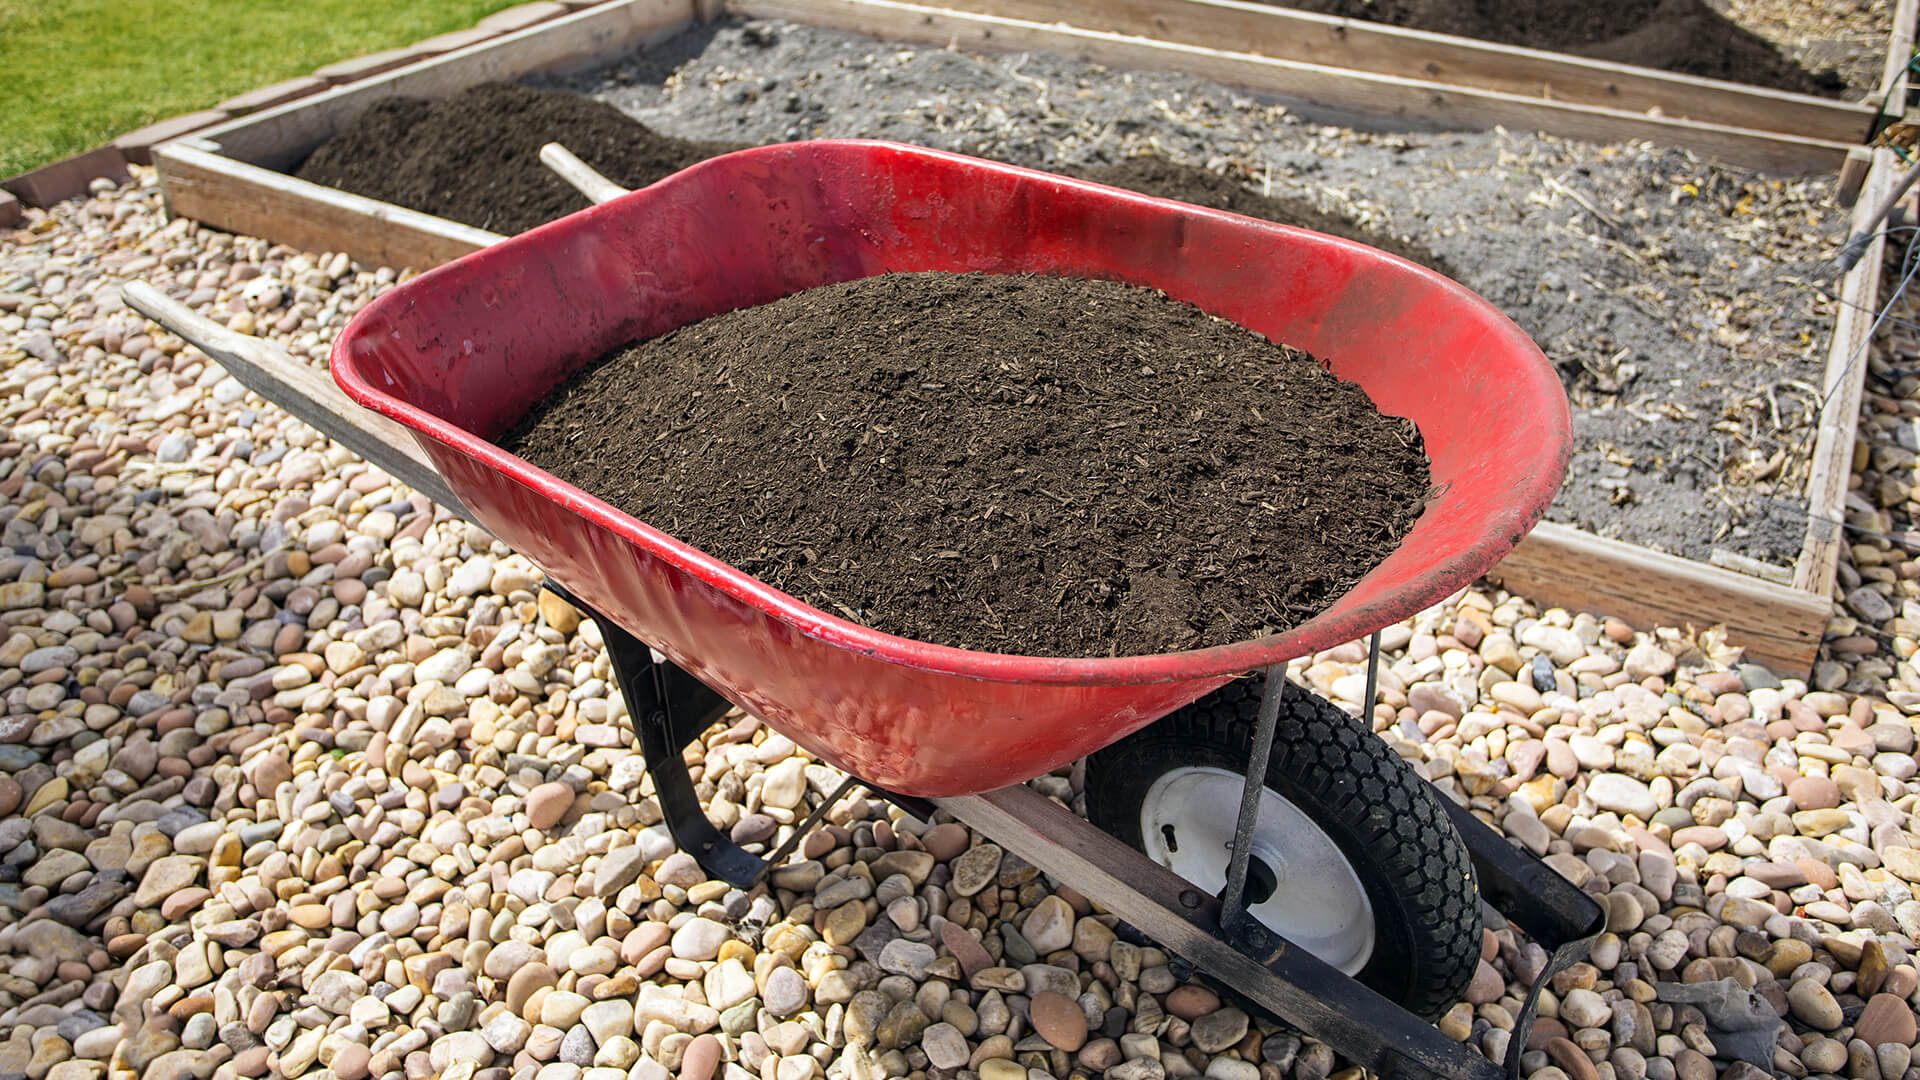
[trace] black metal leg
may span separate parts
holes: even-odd
[[[697,797],[681,750],[685,743],[677,743],[670,737],[671,725],[666,709],[656,708],[635,712],[629,695],[630,710],[646,764],[669,829],[677,846],[694,857],[708,875],[743,889],[754,886],[767,868],[765,863],[721,834],[706,817]],[[627,669],[616,659],[614,665],[624,692],[646,676]],[[613,645],[607,623],[601,623],[603,636],[607,637],[610,650]]]
[[[922,822],[930,822],[938,808],[932,800],[916,796],[908,796],[886,790],[869,783],[863,782],[863,786],[873,795],[886,801]]]
[[[571,594],[549,583],[545,586],[595,621],[607,649],[616,682],[624,697],[669,830],[678,848],[693,856],[707,874],[742,889],[753,887],[766,872],[768,864],[722,835],[705,816],[681,751],[732,706],[727,700],[669,661],[654,661],[650,647]]]
[[[1374,709],[1377,702],[1378,672],[1381,653],[1381,631],[1375,630],[1370,637],[1363,702],[1364,706],[1361,720],[1370,730],[1373,725]]]
[[[1554,975],[1586,957],[1596,937],[1605,930],[1605,914],[1592,896],[1576,887],[1529,853],[1517,848],[1464,807],[1445,797],[1441,800],[1471,855],[1482,898],[1551,952],[1549,962],[1530,989],[1511,1036],[1504,1064],[1509,1078],[1521,1076],[1519,1060],[1533,1025],[1540,993]]]

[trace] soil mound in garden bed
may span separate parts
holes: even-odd
[[[706,158],[740,148],[740,144],[693,141],[662,135],[612,106],[569,92],[494,83],[481,85],[439,102],[397,97],[372,106],[351,125],[317,149],[295,173],[301,178],[502,233],[513,234],[587,207],[589,202],[538,160],[539,148],[557,141],[613,181],[627,187],[642,187]],[[1101,183],[1332,234],[1365,243],[1450,274],[1444,262],[1417,245],[1370,230],[1297,199],[1263,196],[1224,176],[1150,155],[1109,166],[1064,171]]]
[[[1115,165],[1062,170],[1068,175],[1142,193],[1324,233],[1367,244],[1453,277],[1453,269],[1441,258],[1417,244],[1363,228],[1346,218],[1321,210],[1301,199],[1263,195],[1228,177],[1153,155],[1144,155]]]
[[[1778,51],[1771,43],[1713,10],[1704,0],[1622,0],[1600,4],[1582,0],[1378,0],[1287,0],[1282,6],[1345,17],[1546,50],[1777,89],[1836,97],[1845,90],[1845,80],[1832,71],[1810,72]]]
[[[662,135],[622,114],[617,108],[576,94],[538,90],[505,83],[481,84],[446,99],[391,98],[369,107],[353,124],[324,143],[294,172],[297,177],[505,234],[517,233],[588,207],[590,202],[538,161],[540,146],[558,140],[610,179],[627,187],[642,187],[702,160],[740,147],[728,144],[696,142]]]
[[[1135,655],[1223,644],[1294,626],[1325,609],[1397,546],[1422,510],[1431,475],[1413,423],[1380,415],[1357,386],[1334,379],[1312,357],[1148,289],[1073,278],[926,273],[887,275],[814,290],[715,317],[612,353],[559,387],[499,441],[507,449],[792,595],[876,629],[945,645],[1044,656]]]

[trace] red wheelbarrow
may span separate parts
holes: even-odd
[[[1553,952],[1539,985],[1580,956],[1603,920],[1594,902],[1433,790],[1364,727],[1279,677],[1285,660],[1374,634],[1442,600],[1490,569],[1536,522],[1560,484],[1569,454],[1569,410],[1556,375],[1522,331],[1475,295],[1430,271],[1352,242],[1037,172],[917,148],[854,140],[750,149],[710,160],[633,194],[583,180],[602,204],[495,245],[389,291],[352,320],[332,351],[333,376],[354,402],[403,425],[407,435],[335,398],[314,376],[261,374],[258,349],[136,286],[128,300],[206,348],[247,382],[524,553],[599,623],[675,839],[716,876],[749,886],[767,863],[733,845],[704,819],[678,751],[732,704],[748,710],[873,790],[922,815],[941,807],[1131,923],[1230,988],[1382,1075],[1514,1076],[1535,1000],[1530,994],[1503,1069],[1423,1024],[1452,1003],[1477,963],[1482,896]],[[1282,634],[1232,645],[1154,656],[1085,659],[1008,656],[947,648],[877,632],[796,600],[503,451],[490,442],[569,374],[621,344],[808,288],[890,271],[1076,274],[1150,286],[1320,357],[1388,413],[1416,421],[1431,457],[1435,494],[1403,546],[1321,616]],[[1086,757],[1090,825],[1020,782]]]

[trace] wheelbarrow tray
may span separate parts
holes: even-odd
[[[1563,479],[1570,447],[1569,407],[1555,372],[1525,334],[1484,300],[1434,272],[1354,242],[1058,176],[930,150],[870,141],[834,140],[756,148],[723,156],[463,258],[386,292],[351,321],[332,349],[332,374],[350,398],[407,426],[451,490],[490,531],[638,638],[835,766],[898,794],[938,797],[987,792],[1072,762],[1244,673],[1359,637],[1438,602],[1484,573],[1536,523]],[[623,344],[820,285],[904,270],[1064,274],[1146,285],[1320,357],[1336,376],[1358,383],[1384,413],[1413,419],[1431,456],[1434,495],[1402,546],[1320,616],[1283,634],[1201,650],[1116,658],[1041,658],[955,649],[882,633],[812,607],[500,449],[492,441],[572,373]]]

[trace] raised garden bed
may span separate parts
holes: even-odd
[[[1830,249],[1838,228],[1809,224],[1827,181],[1759,180],[1640,144],[1601,151],[1524,134],[1371,137],[1303,122],[1286,113],[1194,77],[1094,75],[1084,65],[1051,55],[976,58],[941,50],[902,50],[797,26],[683,36],[669,48],[699,59],[674,81],[671,94],[648,80],[666,74],[658,58],[636,61],[634,53],[692,22],[692,11],[658,1],[607,4],[505,42],[458,54],[165,148],[159,155],[175,209],[241,231],[358,256],[420,266],[485,245],[495,234],[298,182],[273,172],[295,166],[369,104],[392,95],[442,97],[477,82],[602,63],[571,85],[598,91],[666,132],[688,138],[754,143],[810,135],[878,135],[1058,169],[1122,161],[1140,149],[1210,166],[1277,194],[1297,195],[1390,233],[1415,236],[1460,268],[1457,275],[1516,315],[1575,375],[1589,429],[1612,422],[1623,440],[1643,430],[1688,428],[1684,420],[1643,420],[1673,392],[1657,380],[1679,378],[1685,391],[1720,370],[1708,364],[1714,349],[1737,353],[1743,342],[1711,340],[1726,329],[1750,333],[1746,359],[1764,362],[1746,390],[1787,377],[1819,388],[1849,369],[1822,370],[1833,310],[1809,305],[1806,280],[1793,280]],[[1829,557],[1822,575],[1823,530],[1805,531],[1811,482],[1815,520],[1836,520],[1839,493],[1821,495],[1836,473],[1843,484],[1853,416],[1840,400],[1823,412],[1715,388],[1703,400],[1733,401],[1754,438],[1770,427],[1772,410],[1800,425],[1773,443],[1721,444],[1744,453],[1754,472],[1775,463],[1749,492],[1747,513],[1714,536],[1655,516],[1636,538],[1675,542],[1694,558],[1665,558],[1573,529],[1545,526],[1501,568],[1508,583],[1541,600],[1620,614],[1634,621],[1725,623],[1753,656],[1785,667],[1806,667],[1828,617]],[[1185,70],[1205,52],[1209,67],[1247,73],[1278,62],[953,11],[888,21],[910,10],[883,0],[824,0],[809,20],[831,23],[861,13],[900,37],[949,36],[954,27],[970,28],[979,42],[1102,51]],[[1600,528],[1616,523],[1623,485],[1642,506],[1659,504],[1652,485],[1641,490],[1633,470],[1652,458],[1607,462],[1627,476],[1594,465],[1555,516]],[[1803,164],[1828,149],[1818,141],[1748,130],[1716,135],[1719,146],[1790,148]],[[1706,565],[1716,546],[1775,560],[1770,582]],[[1672,239],[1703,236],[1686,224],[1689,212],[1746,225],[1746,232],[1680,252]],[[1711,279],[1721,256],[1772,259],[1773,276],[1741,289],[1739,276]],[[1512,235],[1533,233],[1532,246],[1490,257],[1487,222]],[[1641,134],[1678,135],[1706,126],[1667,118],[1646,121]],[[1591,340],[1596,305],[1613,305],[1602,329],[1609,340]],[[1775,325],[1760,302],[1800,304]],[[1654,296],[1612,297],[1612,288],[1658,289]],[[1701,364],[1658,372],[1652,362]],[[1630,482],[1597,489],[1590,477]],[[1761,323],[1741,326],[1741,305]],[[1841,336],[1861,332],[1843,316]],[[1586,125],[1591,109],[1565,114]]]
[[[1069,45],[1052,50],[1115,64],[1140,64],[1141,53],[1124,39],[1142,38],[1173,47],[1163,66],[1279,93],[1329,109],[1458,127],[1516,126],[1598,141],[1650,138],[1752,168],[1805,171],[1830,170],[1846,146],[1869,135],[1878,102],[1848,101],[1593,58],[1243,0],[944,0],[949,14],[931,16],[894,5],[871,6],[858,0],[826,5],[819,0],[735,0],[727,10],[939,43],[1023,48],[1048,23],[1072,27]]]

